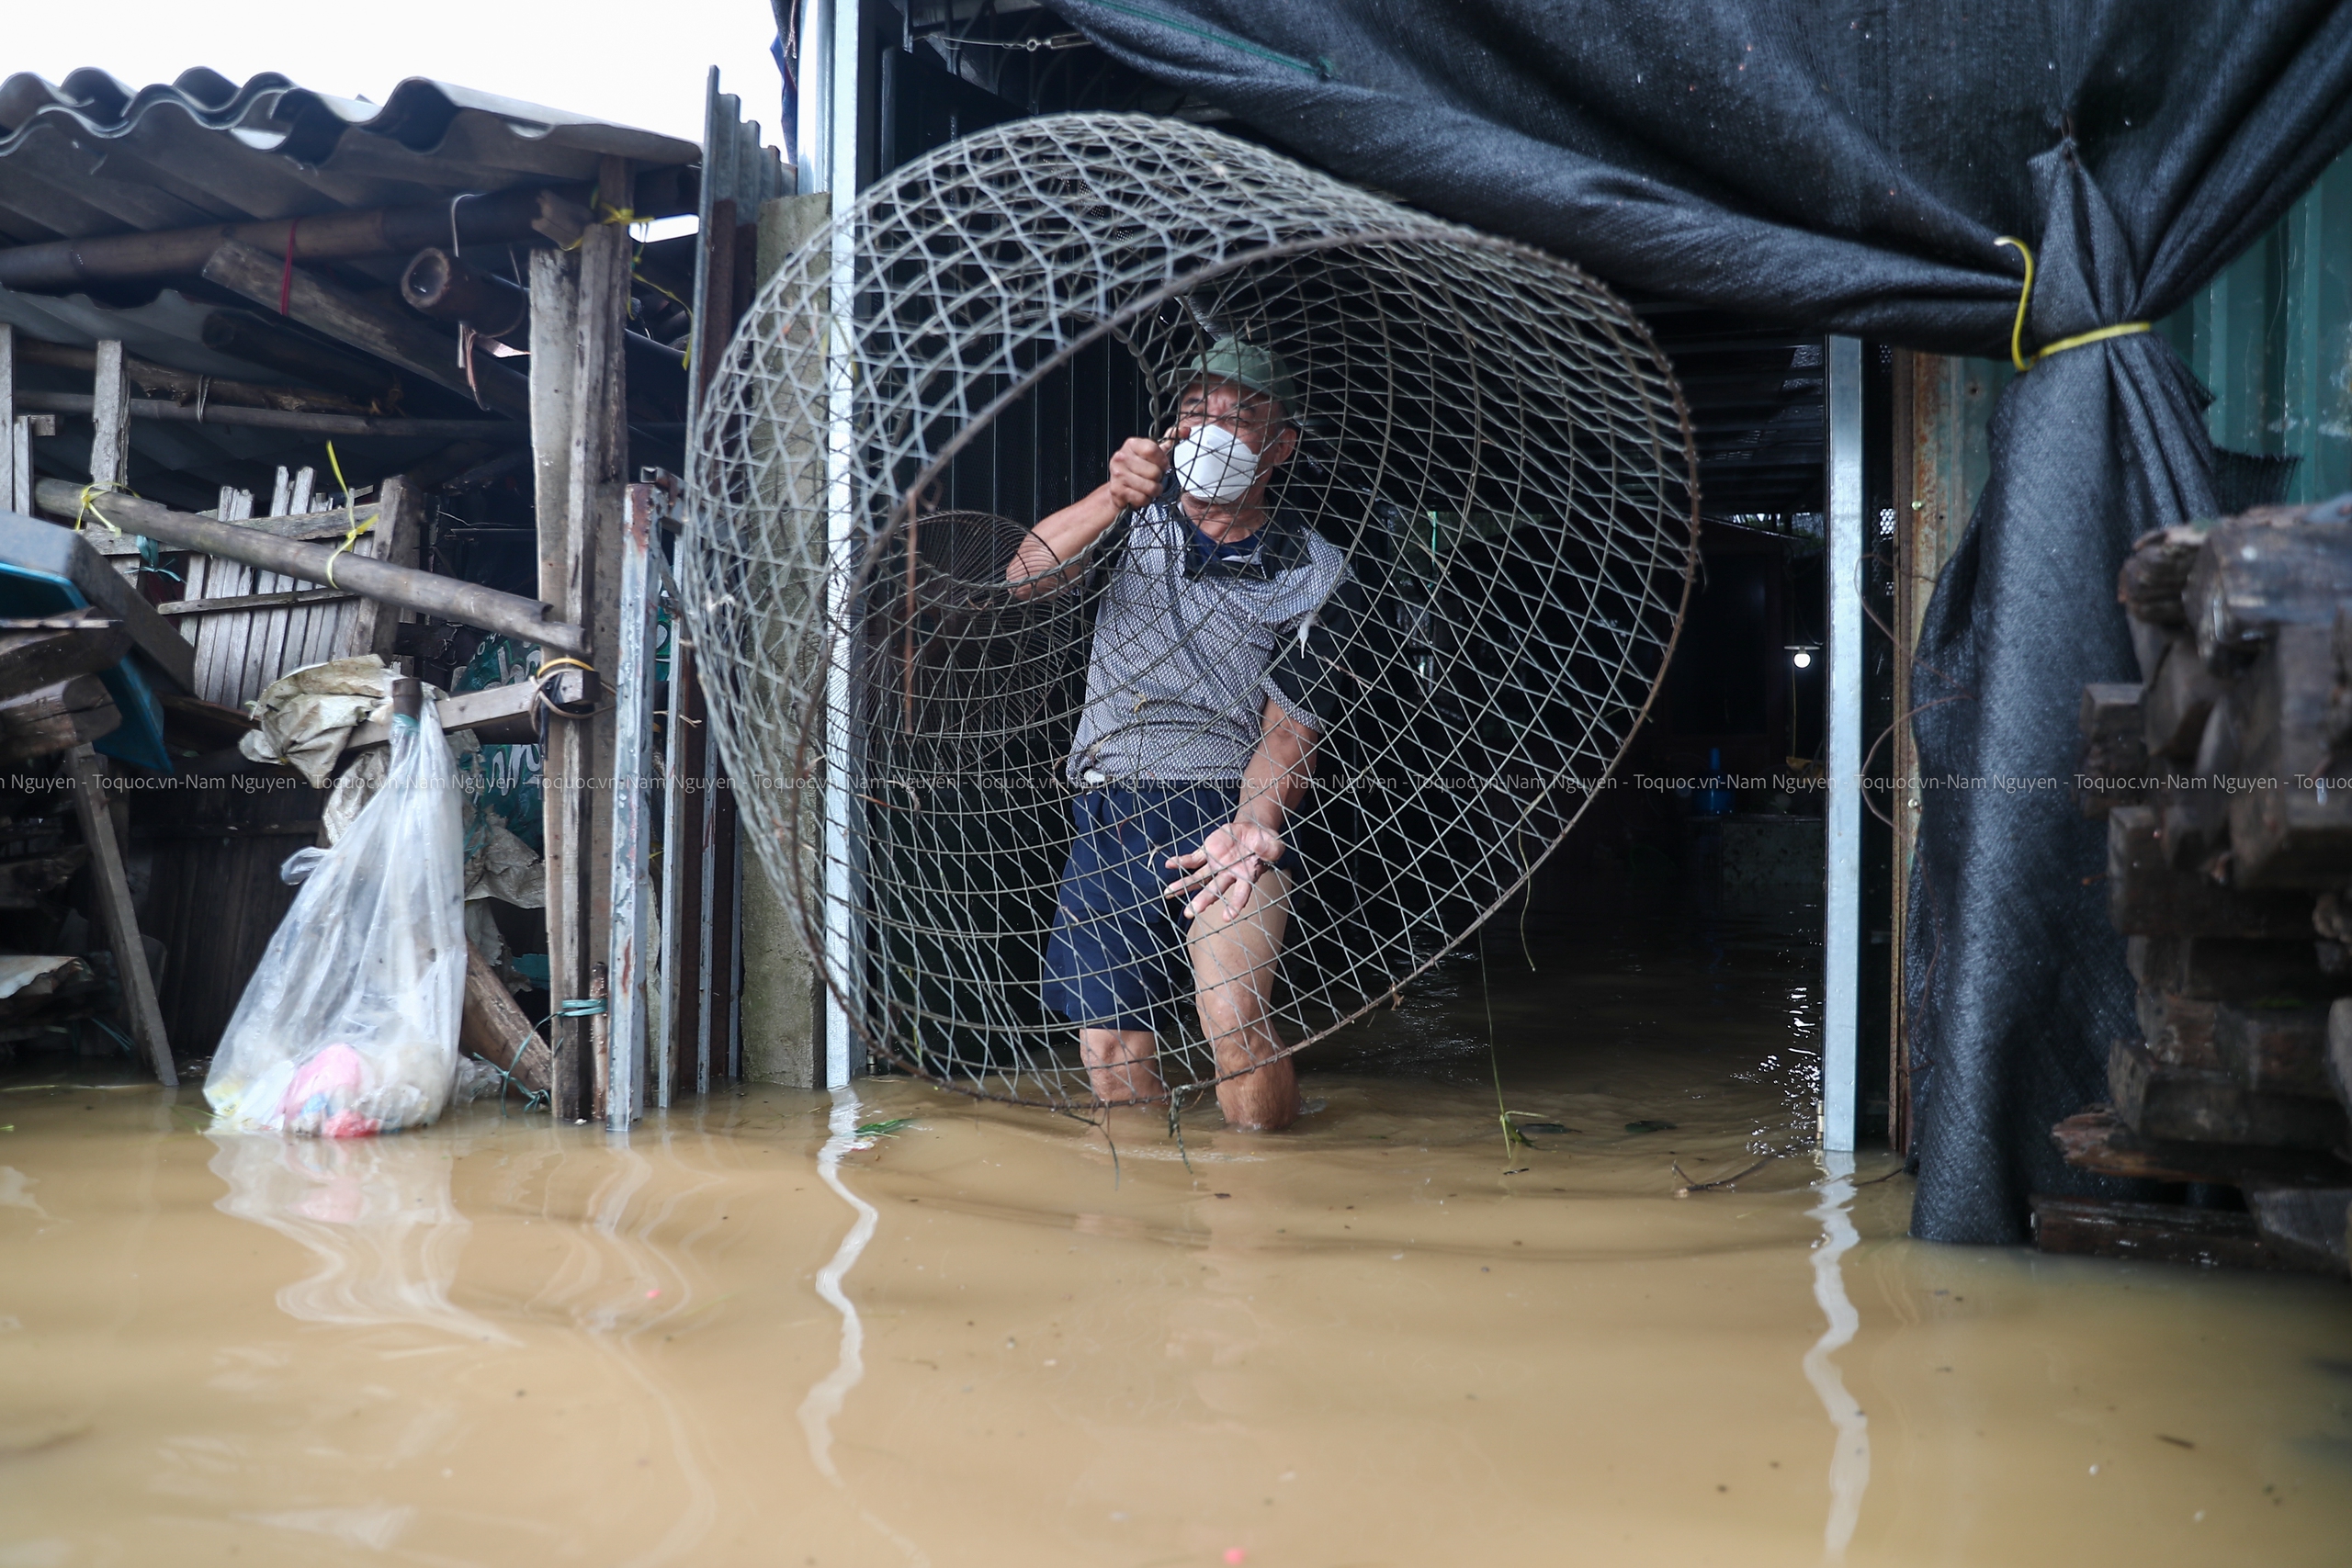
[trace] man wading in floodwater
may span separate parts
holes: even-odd
[[[1227,337],[1193,361],[1170,440],[1128,439],[1112,457],[1105,484],[1035,525],[1006,570],[1017,593],[1059,591],[1105,563],[1082,714],[1069,763],[1075,833],[1045,961],[1045,1001],[1079,1026],[1096,1098],[1110,1104],[1166,1100],[1155,1054],[1187,978],[1219,1073],[1217,1101],[1233,1127],[1271,1132],[1289,1126],[1301,1111],[1295,1071],[1270,1017],[1295,865],[1282,829],[1310,781],[1317,734],[1306,629],[1348,573],[1344,555],[1295,513],[1267,510],[1268,483],[1298,443],[1288,415],[1296,397],[1282,363],[1266,349]],[[1131,515],[1124,538],[1104,536]]]

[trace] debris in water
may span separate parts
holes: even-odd
[[[914,1124],[914,1117],[900,1117],[860,1124],[854,1130],[854,1135],[858,1138],[890,1137]]]
[[[1668,1121],[1646,1119],[1625,1123],[1625,1131],[1632,1134],[1649,1134],[1676,1129],[1677,1124]]]

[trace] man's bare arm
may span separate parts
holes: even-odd
[[[1167,868],[1185,873],[1168,889],[1170,897],[1191,893],[1183,912],[1190,919],[1222,900],[1228,919],[1238,918],[1261,869],[1279,863],[1286,849],[1281,829],[1311,781],[1316,734],[1270,698],[1261,709],[1261,740],[1248,764],[1241,783],[1239,805],[1233,823],[1212,832],[1198,850],[1170,858]]]
[[[1305,793],[1312,775],[1316,732],[1291,716],[1279,704],[1269,698],[1261,712],[1261,741],[1244,772],[1236,822],[1252,822],[1279,836],[1290,811]]]
[[[1146,505],[1157,496],[1170,460],[1166,445],[1131,437],[1112,456],[1107,480],[1085,497],[1039,522],[1023,539],[1006,567],[1006,578],[1020,598],[1057,592],[1074,578],[1073,563],[1127,510]]]

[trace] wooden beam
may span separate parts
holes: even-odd
[[[118,622],[94,618],[83,625],[60,628],[0,631],[0,700],[78,676],[90,675],[110,668],[130,651],[132,639]]]
[[[469,942],[467,976],[461,1017],[460,1046],[504,1070],[513,1081],[526,1091],[544,1091],[548,1088],[551,1061],[548,1044],[481,953]]]
[[[577,419],[579,257],[577,251],[542,250],[529,256],[532,301],[530,372],[539,594],[563,617],[577,624],[587,611],[572,572],[572,533],[568,522],[573,429]],[[550,994],[559,1010],[549,1022],[551,1109],[557,1117],[577,1120],[586,1113],[586,1028],[583,1020],[561,1016],[560,1003],[587,996],[583,863],[586,857],[584,739],[577,723],[550,718],[543,751],[542,790]],[[589,657],[585,642],[573,657]]]
[[[446,697],[435,704],[436,717],[445,734],[469,730],[485,744],[523,744],[536,741],[539,685],[528,682],[515,682]],[[578,671],[566,670],[551,672],[543,682],[546,695],[552,704],[577,704],[587,698],[588,682]],[[346,754],[371,746],[390,743],[390,724],[370,721],[355,728],[344,744]]]
[[[113,733],[122,724],[122,716],[99,677],[86,673],[0,702],[0,761],[13,761],[54,754]]]
[[[161,1083],[176,1088],[178,1079],[140,932],[111,813],[103,793],[101,764],[89,746],[84,743],[66,752],[65,771],[73,783],[76,818],[96,876],[98,901],[135,1045],[145,1053]]]
[[[282,539],[264,529],[175,512],[143,499],[116,494],[100,502],[107,519],[122,530],[302,581],[325,583],[368,598],[572,653],[586,647],[578,626],[548,619],[541,603],[339,549],[331,545]],[[80,503],[82,488],[68,481],[41,480],[36,494],[41,508],[70,518]]]
[[[2036,1194],[2030,1200],[2034,1245],[2042,1252],[2161,1262],[2317,1273],[2312,1264],[2271,1246],[2258,1232],[2254,1216],[2241,1212]]]
[[[374,530],[377,559],[397,567],[414,570],[419,558],[424,499],[404,476],[393,476],[382,481],[379,512]],[[352,649],[372,651],[390,664],[395,655],[401,606],[377,600],[363,604],[349,632]]]
[[[202,268],[205,278],[275,311],[283,288],[288,317],[329,337],[468,397],[475,394],[455,360],[453,341],[432,329],[413,313],[379,305],[296,267],[288,280],[281,259],[268,256],[248,245],[232,242],[219,247]],[[476,361],[474,380],[483,404],[520,418],[529,412],[529,391],[522,376],[486,356]]]
[[[15,421],[16,417],[15,387],[16,342],[12,325],[0,321],[0,510],[25,511],[29,507],[20,502],[16,460]]]
[[[355,599],[359,596],[348,590],[316,589],[234,595],[163,603],[157,606],[159,613],[173,617],[258,609],[291,607],[295,605]]]
[[[298,262],[409,255],[424,246],[449,243],[454,223],[460,243],[488,245],[530,241],[545,190],[581,201],[589,191],[583,185],[502,190],[452,206],[447,200],[175,230],[55,241],[0,249],[0,288],[51,290],[99,280],[154,279],[196,275],[224,242],[256,247],[280,265],[289,250]],[[681,215],[693,211],[680,170],[660,169],[636,184],[632,199],[616,205],[632,207],[640,219]]]
[[[656,492],[652,484],[626,486],[622,537],[617,656],[611,688],[615,720],[616,766],[611,786],[608,971],[610,992],[606,1118],[609,1130],[625,1133],[644,1111],[647,1098],[649,880],[651,847],[650,801],[653,664],[658,594]]]
[[[543,358],[570,360],[568,378],[550,377],[547,400],[533,414],[535,443],[562,435],[561,490],[549,492],[545,446],[541,446],[540,589],[566,618],[584,629],[585,660],[608,682],[617,668],[623,481],[626,462],[624,333],[633,248],[625,224],[594,221],[571,254],[577,271],[554,271],[548,301],[537,299],[540,272],[534,258],[533,372]],[[547,844],[551,985],[557,1003],[594,997],[591,977],[603,975],[610,944],[612,823],[596,785],[615,773],[615,716],[608,703],[592,717],[550,721],[543,789],[548,810]],[[579,1120],[599,1111],[604,1064],[597,1049],[605,1033],[598,1020],[562,1020],[557,1042],[557,1112]],[[607,158],[600,169],[600,189],[628,189],[628,163]],[[548,501],[560,500],[562,511],[551,519]]]
[[[183,691],[194,688],[194,651],[183,637],[94,549],[87,536],[28,516],[0,516],[0,548],[18,569],[42,571],[70,582],[91,606],[85,614],[117,621],[130,635],[136,653],[145,656],[166,682]],[[68,481],[49,481],[48,502],[72,519],[85,487]],[[127,496],[105,497],[105,511],[153,505]]]
[[[118,339],[99,342],[94,359],[94,389],[90,412],[95,429],[89,461],[91,487],[97,491],[128,489],[129,423],[130,388],[121,344]]]

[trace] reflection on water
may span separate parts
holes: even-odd
[[[1860,1240],[1848,1211],[1854,1197],[1854,1157],[1850,1153],[1825,1152],[1818,1156],[1826,1179],[1819,1186],[1821,1203],[1807,1214],[1821,1223],[1822,1235],[1813,1252],[1813,1293],[1827,1322],[1823,1333],[1804,1357],[1804,1370],[1835,1430],[1828,1474],[1830,1506],[1824,1532],[1825,1553],[1832,1561],[1842,1561],[1855,1531],[1870,1474],[1870,1444],[1867,1418],[1831,1357],[1855,1338],[1860,1319],[1847,1292],[1840,1260]]]
[[[1815,1156],[1812,954],[1768,930],[1718,926],[1700,943],[1603,925],[1499,949],[1483,984],[1474,957],[1303,1066],[1317,1111],[1281,1138],[1238,1137],[1195,1111],[1181,1151],[1147,1129],[1121,1130],[1117,1161],[1091,1130],[884,1077],[831,1099],[755,1085],[650,1119],[626,1140],[474,1106],[425,1133],[354,1144],[208,1136],[153,1089],[8,1095],[0,1207],[0,1564],[119,1562],[838,1565],[1114,1568],[1510,1562],[1814,1564],[2339,1562],[2352,1511],[2352,1291],[2321,1282],[1919,1246],[1904,1238],[1909,1188],[1884,1156]],[[1501,1159],[1492,1075],[1517,1112],[1558,1127]],[[898,1137],[858,1139],[859,1124],[900,1117]]]
[[[819,1153],[818,1171],[824,1183],[853,1209],[857,1217],[836,1251],[818,1273],[814,1286],[819,1296],[841,1315],[839,1359],[833,1370],[809,1392],[798,1411],[812,1461],[820,1474],[838,1484],[840,1477],[831,1454],[831,1424],[848,1393],[863,1377],[864,1326],[855,1305],[843,1290],[843,1280],[872,1237],[879,1219],[876,1209],[844,1185],[840,1173],[842,1157],[857,1142],[858,1101],[854,1089],[833,1090],[828,1137]]]
[[[352,1139],[282,1138],[274,1134],[208,1131],[216,1150],[209,1165],[227,1188],[215,1205],[220,1212],[266,1227],[303,1247],[316,1260],[313,1272],[276,1291],[277,1304],[288,1315],[307,1322],[360,1326],[405,1323],[481,1342],[514,1344],[512,1337],[485,1319],[452,1305],[447,1294],[472,1225],[451,1199],[452,1153],[443,1142],[410,1137]]]

